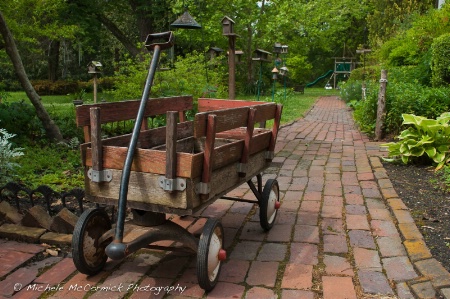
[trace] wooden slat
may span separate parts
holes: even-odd
[[[215,139],[217,124],[217,116],[211,113],[208,117],[206,137],[205,143],[202,174],[202,183],[209,183],[211,178],[213,166],[213,159]]]
[[[156,174],[165,175],[166,165],[166,152],[162,151],[145,149],[137,149],[133,161],[131,169],[132,171],[152,173]],[[179,177],[192,178],[200,176],[203,154],[201,153],[197,154],[177,153],[177,167],[176,176]],[[126,157],[127,149],[126,147],[107,146],[103,146],[103,167],[106,169],[123,169],[124,162]],[[92,166],[92,156],[91,149],[87,147],[86,151],[85,166]]]
[[[92,166],[93,170],[100,171],[102,170],[102,143],[101,139],[100,108],[96,107],[92,107],[90,110],[90,120],[91,134],[92,144],[91,142],[92,150]]]
[[[272,133],[271,131],[267,131],[261,134],[255,135],[254,134],[253,139],[250,148],[250,155],[263,151],[268,149],[268,144],[269,146],[271,135],[272,137]]]
[[[272,135],[269,146],[268,151],[272,152],[274,151],[277,137],[281,119],[282,109],[282,105],[278,104],[277,107],[276,115],[274,121],[272,132]]]
[[[166,127],[159,127],[161,128],[149,129],[150,130],[140,132],[138,144],[139,148],[150,148],[161,145],[165,144],[165,133]],[[128,146],[131,138],[131,134],[127,134],[118,136],[105,139],[102,140],[104,146],[113,146],[124,147]],[[192,136],[193,132],[193,124],[192,120],[187,122],[177,124],[178,139],[186,138]]]
[[[177,160],[176,162],[177,148],[177,117],[178,111],[167,111],[166,124],[166,166],[165,177],[168,179],[174,179],[176,176],[176,166]]]
[[[206,112],[216,110],[220,110],[232,108],[244,107],[257,105],[266,104],[266,102],[249,101],[237,100],[212,99],[210,98],[199,98],[198,101],[198,111],[201,112]]]
[[[276,116],[277,105],[274,103],[268,103],[256,106],[252,106],[252,108],[256,109],[256,113],[254,121],[256,123],[264,122],[268,120],[274,119]]]
[[[192,194],[188,193],[189,189],[184,192],[165,192],[159,185],[159,175],[155,174],[138,172],[132,171],[130,174],[127,197],[127,202],[138,202],[155,205],[161,205],[176,208],[188,208],[189,206],[187,196],[190,196],[190,201],[192,201]],[[113,199],[117,205],[117,203],[121,180],[122,170],[111,170],[112,176],[111,182],[100,184],[94,183],[90,181],[85,173],[85,181],[86,193],[94,202],[98,202],[96,198]],[[190,184],[189,180],[187,183]]]
[[[240,140],[218,147],[214,148],[213,167],[213,172],[218,169],[227,165],[232,164],[239,161],[244,145],[244,140]]]
[[[216,120],[217,124],[216,131],[217,133],[229,130],[240,127],[246,126],[248,117],[248,107],[240,107],[242,108],[237,108],[207,112],[199,113],[195,114],[194,127],[194,137],[198,138],[206,136],[206,128],[208,115],[212,114],[216,115]]]
[[[76,115],[77,126],[88,126],[90,122],[89,119],[89,109],[93,107],[98,107],[102,108],[101,123],[105,123],[119,121],[134,119],[136,118],[137,112],[140,104],[140,100],[133,100],[131,101],[126,101],[85,105],[77,106]],[[190,96],[181,96],[179,97],[173,97],[149,99],[146,106],[144,117],[149,117],[164,114],[168,111],[182,111],[191,110],[193,106],[192,97]]]
[[[253,107],[249,109],[249,113],[247,127],[244,142],[244,146],[241,157],[240,162],[242,164],[247,164],[250,152],[250,147],[253,135],[255,119],[256,111]],[[242,176],[245,172],[246,171],[242,171],[240,175]]]

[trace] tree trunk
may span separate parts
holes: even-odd
[[[14,40],[1,11],[0,12],[0,32],[4,39],[6,51],[12,62],[16,73],[21,84],[31,102],[35,108],[37,115],[44,127],[47,137],[52,140],[59,141],[63,141],[62,135],[57,125],[52,120],[42,104],[40,96],[37,94],[28,78]]]
[[[58,70],[60,50],[60,41],[54,40],[52,41],[51,41],[48,58],[48,79],[53,82],[55,82],[58,78]]]
[[[140,51],[128,38],[114,23],[101,13],[97,13],[96,16],[101,23],[116,37],[129,52],[133,57],[139,56],[140,52]]]

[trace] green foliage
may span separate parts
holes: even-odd
[[[44,134],[43,130],[42,125],[37,118],[35,110],[33,106],[24,101],[12,102],[5,100],[0,102],[0,112],[1,126],[9,132],[15,135],[19,136],[20,139],[34,139],[42,137]]]
[[[296,83],[298,84],[302,84],[306,83],[309,79],[308,73],[312,70],[313,66],[312,65],[308,60],[306,56],[294,55],[293,54],[291,58],[290,56],[288,60],[289,66],[289,77],[291,81]]]
[[[368,2],[372,9],[367,17],[367,26],[369,30],[369,40],[372,47],[377,47],[394,36],[400,31],[407,29],[411,24],[415,16],[422,14],[430,9],[434,3],[434,0],[369,0]]]
[[[174,68],[164,71],[159,71],[156,73],[150,95],[152,97],[160,97],[178,95],[191,95],[195,98],[205,96],[216,97],[220,97],[225,95],[223,74],[226,74],[220,64],[213,64],[213,69],[209,69],[208,74],[209,81],[207,81],[206,72],[203,55],[195,52],[183,58],[180,57],[174,64]],[[148,70],[148,63],[137,63],[130,59],[125,63],[121,63],[122,66],[116,77],[115,89],[108,92],[113,95],[116,100],[133,99],[139,99],[141,98]]]
[[[4,129],[0,127],[0,187],[6,183],[14,178],[16,173],[16,170],[19,166],[19,164],[15,162],[17,158],[24,155],[23,151],[22,153],[23,148],[13,147],[11,140],[15,135],[9,133]]]
[[[420,84],[419,78],[421,70],[416,66],[409,67],[399,67],[393,68],[388,73],[389,82],[387,86],[386,95],[386,108],[387,112],[384,125],[384,133],[396,135],[400,132],[402,126],[402,114],[410,114],[421,115],[428,118],[435,118],[445,112],[450,110],[450,88],[430,88]],[[366,100],[361,101],[361,81],[353,79],[357,73],[352,73],[351,79],[346,84],[342,84],[340,93],[342,98],[354,108],[354,116],[356,123],[360,126],[361,130],[371,135],[373,134],[376,122],[376,115],[379,86],[378,80],[368,81],[366,91]]]
[[[432,46],[432,80],[433,86],[441,86],[450,84],[450,33],[441,36],[435,39]]]
[[[400,158],[402,162],[406,164],[424,156],[428,157],[437,165],[436,169],[440,169],[445,164],[450,161],[450,129],[449,125],[450,119],[450,113],[446,112],[435,119],[429,119],[421,116],[417,116],[410,114],[403,114],[403,125],[411,125],[398,136],[399,141],[380,145],[388,148],[389,157]]]
[[[361,100],[363,96],[362,87],[362,81],[356,80],[350,80],[346,82],[342,82],[340,85],[340,95],[341,99],[345,101],[347,103],[349,103],[353,101],[357,101]]]
[[[431,66],[433,61],[433,69],[435,63],[441,65],[436,68],[442,70],[448,65],[448,42],[439,47],[439,43],[444,41],[439,37],[450,31],[450,24],[449,19],[450,9],[450,5],[444,5],[443,9],[431,9],[426,14],[420,15],[411,15],[410,25],[403,29],[399,28],[396,32],[395,36],[385,42],[376,53],[381,61],[383,63],[391,69],[392,67],[405,66],[410,66],[408,69],[413,76],[416,82],[425,85],[430,85],[431,80]],[[440,79],[437,79],[435,86],[439,86]],[[436,74],[436,79],[440,76]],[[437,43],[435,47],[434,43]]]
[[[386,101],[387,115],[385,120],[386,132],[394,134],[398,134],[402,124],[402,114],[410,114],[421,115],[428,118],[435,118],[444,112],[449,111],[450,107],[450,101],[449,97],[450,93],[450,89],[446,88],[427,88],[417,84],[405,83],[398,83],[388,86]]]
[[[367,82],[365,92],[366,98],[362,101],[362,90],[354,89],[354,98],[350,98],[351,104],[354,109],[354,118],[360,129],[362,131],[366,133],[370,136],[374,134],[374,131],[376,123],[377,109],[378,89],[378,85],[373,82]],[[356,86],[361,86],[361,83],[352,83]],[[350,82],[344,85],[345,88],[351,84],[351,80]],[[350,95],[352,93],[349,91]]]
[[[53,144],[41,146],[36,145],[32,146],[25,146],[24,151],[25,155],[21,157],[17,161],[21,166],[17,171],[17,175],[23,183],[34,188],[43,184],[48,185],[57,191],[61,191],[65,189],[84,186],[84,178],[79,149],[76,145],[76,141],[72,141],[72,147],[65,144]]]

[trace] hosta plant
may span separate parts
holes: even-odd
[[[427,155],[437,165],[436,170],[441,168],[450,161],[450,129],[449,125],[450,119],[450,112],[445,112],[435,119],[429,119],[421,116],[417,116],[410,114],[402,114],[403,122],[404,125],[411,125],[397,137],[400,141],[383,144],[381,146],[387,147],[391,158],[385,160],[395,160],[399,158],[406,164],[416,158]]]

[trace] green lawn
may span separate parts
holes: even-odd
[[[274,99],[275,102],[283,104],[282,123],[283,124],[289,123],[298,119],[304,116],[304,115],[310,108],[318,98],[322,96],[339,95],[339,90],[326,90],[323,88],[306,88],[304,94],[296,92],[288,91],[286,93],[286,99],[285,99],[283,90],[281,87],[276,93]],[[238,96],[238,99],[253,100],[257,97],[254,96]],[[260,97],[260,101],[272,102],[272,96],[267,96],[265,97]]]

